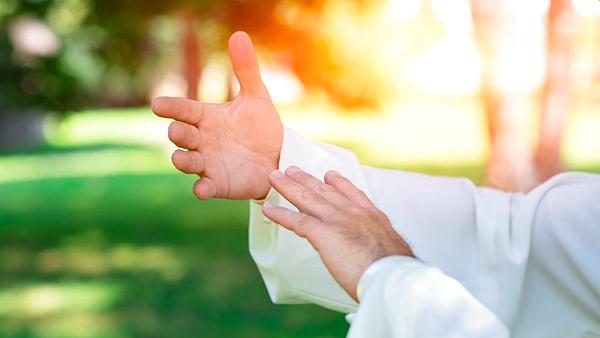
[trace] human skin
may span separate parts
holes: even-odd
[[[205,200],[209,198],[242,199],[259,199],[265,197],[271,187],[268,181],[269,173],[278,166],[283,136],[283,125],[261,78],[257,58],[249,36],[243,32],[235,32],[229,40],[229,53],[234,73],[240,84],[240,93],[233,101],[222,103],[205,103],[181,98],[161,97],[154,99],[151,106],[155,114],[161,117],[174,119],[168,130],[169,139],[180,148],[171,155],[172,163],[179,170],[188,174],[196,174],[200,176],[193,186],[193,192],[200,199]]]
[[[413,256],[410,247],[393,229],[386,215],[375,207],[368,197],[348,180],[334,171],[327,172],[323,182],[296,167],[288,168],[285,174],[277,170],[283,139],[283,125],[266,88],[261,79],[257,58],[249,36],[243,32],[235,32],[229,40],[229,53],[233,69],[241,88],[239,95],[232,101],[224,103],[206,103],[180,98],[160,97],[153,100],[152,107],[155,114],[161,117],[174,119],[168,130],[169,139],[180,148],[172,154],[172,163],[180,171],[201,177],[194,183],[193,192],[198,198],[204,200],[211,198],[240,199],[263,199],[272,187],[298,208],[298,212],[267,203],[263,205],[263,213],[275,222],[308,239],[336,280],[350,296],[357,300],[356,287],[360,277],[369,265],[379,258],[391,255]]]
[[[263,212],[268,218],[307,239],[318,252],[323,262],[334,278],[347,293],[357,301],[356,289],[360,278],[369,265],[380,258],[393,255],[415,256],[409,246],[393,229],[387,216],[374,205],[364,193],[336,171],[329,171],[324,175],[324,183],[297,167],[290,167],[284,173],[278,170],[273,171],[268,179],[275,190],[298,208],[298,212],[274,205],[268,202],[263,205]]]

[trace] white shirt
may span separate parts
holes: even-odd
[[[250,204],[250,251],[262,275],[272,300],[277,303],[311,302],[341,312],[354,313],[348,337],[589,337],[600,336],[600,190],[600,175],[585,173],[567,173],[556,176],[527,194],[508,193],[477,186],[467,179],[443,177],[361,166],[354,155],[346,149],[311,141],[286,128],[280,161],[280,169],[295,165],[321,179],[327,170],[335,169],[348,178],[368,195],[378,208],[385,212],[395,229],[409,244],[419,260],[394,256],[381,259],[369,267],[360,280],[358,292],[360,305],[353,301],[333,279],[310,244],[305,240],[264,218],[256,201]],[[266,198],[277,204],[295,208],[273,191]]]

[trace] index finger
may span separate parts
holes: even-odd
[[[274,170],[269,177],[269,181],[273,188],[292,204],[297,207],[300,212],[307,214],[321,220],[323,215],[327,215],[332,213],[335,206],[321,195],[308,187],[305,181],[297,181],[278,170]],[[318,180],[311,176],[310,179]]]
[[[175,120],[195,125],[200,122],[204,111],[204,105],[200,102],[184,98],[174,97],[158,97],[152,100],[151,107],[154,113],[158,116],[166,118],[171,118]]]

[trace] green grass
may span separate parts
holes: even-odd
[[[255,267],[248,254],[247,239],[247,203],[218,200],[199,202],[190,195],[191,177],[174,174],[154,174],[50,179],[0,184],[0,330],[2,337],[314,337],[343,336],[346,326],[342,315],[311,306],[278,306],[271,304]]]
[[[248,253],[247,235],[248,203],[219,200],[197,201],[190,192],[194,177],[178,173],[169,165],[165,122],[152,116],[147,109],[128,111],[98,111],[76,115],[49,125],[48,144],[18,152],[6,152],[0,156],[0,336],[25,338],[84,337],[286,337],[344,337],[347,329],[343,315],[311,305],[272,305],[260,277]],[[436,163],[436,144],[443,144],[445,150],[449,139],[465,145],[466,140],[452,138],[419,146],[435,161],[403,159],[399,163],[383,161],[378,145],[362,142],[375,131],[375,121],[356,116],[344,122],[344,127],[323,139],[352,147],[364,162],[444,175],[467,176],[478,182],[482,174],[481,148],[473,147],[456,163]],[[425,131],[405,125],[403,138],[416,137]],[[575,168],[600,172],[600,165],[593,161]],[[414,140],[411,146],[394,148],[401,154],[414,153]],[[295,116],[283,118],[302,131],[303,126]],[[367,133],[362,135],[353,134],[368,122]],[[425,126],[438,118],[430,117],[416,124]],[[459,155],[444,153],[445,159]]]
[[[44,338],[66,337],[343,337],[348,328],[343,315],[311,305],[275,305],[271,303],[259,274],[248,253],[247,234],[248,202],[219,200],[199,201],[190,193],[194,177],[181,174],[171,167],[165,147],[166,123],[154,117],[146,110],[93,112],[72,117],[55,124],[48,143],[32,149],[8,152],[0,156],[0,337]],[[131,131],[105,128],[127,124],[145,126]]]

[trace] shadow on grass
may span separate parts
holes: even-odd
[[[18,148],[0,148],[0,156],[14,156],[25,155],[29,156],[44,155],[69,154],[84,153],[96,151],[115,150],[136,150],[157,151],[155,146],[134,143],[128,144],[121,142],[116,142],[112,143],[108,142],[104,143],[97,143],[86,145],[76,145],[58,146],[44,142],[43,142],[26,147]]]

